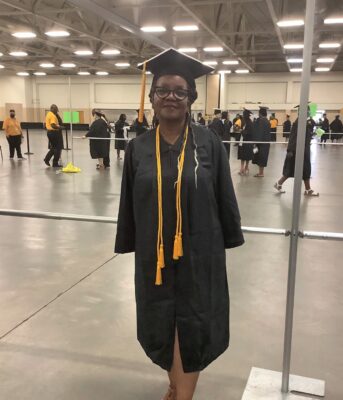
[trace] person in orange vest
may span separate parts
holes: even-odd
[[[10,116],[5,119],[3,123],[3,129],[5,132],[7,140],[9,145],[10,159],[14,158],[15,151],[17,152],[17,156],[18,160],[26,160],[22,155],[21,151],[22,133],[20,122],[16,119],[15,114],[15,110],[11,108],[10,112]]]

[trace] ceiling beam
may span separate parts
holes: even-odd
[[[285,54],[284,46],[284,42],[282,37],[280,29],[277,24],[278,20],[278,19],[275,12],[274,7],[272,3],[272,0],[265,0],[271,18],[277,35],[281,48],[282,53]]]
[[[131,50],[123,47],[111,41],[105,40],[104,39],[79,28],[76,28],[75,25],[71,25],[67,24],[64,20],[60,20],[45,16],[40,12],[34,12],[21,6],[22,5],[15,4],[11,1],[4,0],[0,0],[0,4],[4,4],[8,6],[12,7],[20,11],[24,11],[31,15],[59,25],[64,28],[77,33],[84,36],[84,38],[87,37],[97,41],[100,41],[112,47],[114,47],[126,53],[136,56],[141,56],[136,52]]]
[[[127,31],[145,41],[163,50],[172,46],[170,44],[161,40],[157,37],[153,35],[142,32],[138,26],[132,23],[113,11],[110,11],[104,8],[93,1],[87,0],[68,0],[68,2],[81,9],[89,12],[93,15],[98,16],[112,25],[118,26],[124,30]]]
[[[189,7],[184,4],[182,0],[174,0],[174,2],[180,6],[185,11],[200,25],[217,41],[218,45],[220,45],[224,48],[229,52],[231,56],[236,57],[237,57],[237,55],[235,51],[229,46],[204,22],[198,16],[198,15],[193,12]],[[243,58],[238,57],[239,61],[246,67],[251,71],[253,71],[253,68],[246,62],[242,59]]]

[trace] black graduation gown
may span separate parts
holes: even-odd
[[[230,130],[231,126],[229,125],[230,121],[226,121],[216,118],[214,118],[212,122],[209,125],[209,129],[210,129],[220,137],[222,141],[229,141],[230,139]],[[230,143],[224,143],[224,146],[227,152],[228,158],[230,157]]]
[[[283,176],[288,177],[294,177],[295,168],[296,152],[297,133],[298,125],[298,118],[294,123],[292,127],[287,148],[287,154],[284,162],[283,171]],[[310,179],[311,175],[310,147],[311,143],[312,133],[312,126],[307,122],[306,132],[305,147],[304,153],[303,174],[303,179],[306,180]]]
[[[105,140],[90,139],[90,152],[92,159],[104,158],[109,156],[109,141]],[[107,138],[111,136],[108,130],[108,125],[103,119],[99,118],[94,121],[91,125],[89,130],[85,136],[88,137],[92,137]]]
[[[292,125],[290,120],[286,120],[283,124],[283,137],[288,138],[289,138],[291,130],[291,125]]]
[[[331,135],[331,138],[332,140],[337,139],[337,140],[342,138],[343,136],[342,131],[343,133],[343,125],[341,120],[340,119],[336,119],[331,122],[330,127],[332,133],[338,133],[340,134]]]
[[[155,143],[156,130],[148,131],[130,142],[125,155],[115,249],[117,253],[135,252],[135,285],[137,312],[137,333],[139,342],[152,361],[164,369],[170,370],[172,365],[175,331],[177,327],[184,372],[190,372],[202,370],[227,349],[229,342],[229,297],[226,270],[225,248],[231,248],[243,244],[239,212],[230,174],[230,169],[225,150],[219,138],[205,127],[192,125],[186,148],[181,194],[183,226],[182,231],[184,256],[177,261],[172,261],[172,250],[176,226],[175,183],[177,176],[177,159],[180,153],[182,137],[173,145],[169,145],[161,138],[162,193],[163,197],[163,233],[166,267],[162,269],[163,285],[155,285],[157,256],[156,249],[158,214]],[[195,176],[194,139],[196,143],[199,164]]]
[[[270,123],[266,117],[259,117],[253,124],[253,133],[254,139],[258,142],[263,141],[267,142],[271,141],[270,127]],[[266,167],[268,163],[270,144],[257,144],[258,152],[254,154],[252,164],[256,164],[260,167]]]
[[[253,150],[253,144],[248,144],[240,143],[238,147],[238,159],[241,160],[248,161],[252,160],[254,155]],[[253,139],[253,124],[251,120],[249,119],[245,124],[241,133],[241,138],[242,136],[243,141],[252,141]]]
[[[123,121],[119,120],[115,123],[115,138],[124,139],[124,127],[129,126],[129,124]],[[115,143],[115,149],[118,150],[125,150],[126,146],[126,141],[124,140],[116,140]]]

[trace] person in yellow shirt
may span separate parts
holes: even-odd
[[[14,159],[15,150],[17,153],[18,160],[26,160],[22,155],[21,150],[22,132],[21,128],[20,123],[15,116],[15,110],[11,108],[10,112],[10,116],[5,119],[3,123],[3,129],[5,132],[7,140],[9,144],[10,159]]]
[[[47,136],[49,141],[49,150],[44,159],[45,164],[50,167],[50,161],[53,156],[53,167],[59,167],[59,161],[61,153],[63,146],[63,137],[61,141],[62,132],[61,134],[61,128],[58,116],[58,108],[56,104],[52,104],[49,111],[46,116],[45,120],[45,124],[47,132]]]
[[[270,128],[271,136],[271,141],[276,141],[276,134],[277,130],[278,120],[275,116],[275,113],[272,113],[270,117],[270,121],[271,129]]]

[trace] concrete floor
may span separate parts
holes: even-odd
[[[80,222],[58,221],[5,217],[0,216],[0,308],[0,399],[9,400],[95,400],[159,400],[166,389],[166,374],[148,360],[136,340],[135,311],[133,280],[133,255],[113,256],[115,225]],[[195,400],[237,400],[241,398],[252,366],[280,371],[282,367],[283,336],[289,239],[282,237],[259,235],[247,235],[244,247],[227,252],[232,307],[231,322],[232,337],[230,349],[201,375]],[[341,400],[343,396],[341,381],[343,369],[343,298],[341,289],[343,249],[342,243],[302,239],[299,248],[292,360],[292,374],[326,380],[326,399]],[[76,175],[60,174],[45,167],[42,161],[47,147],[45,133],[31,132],[30,143],[34,155],[22,162],[8,160],[8,149],[2,133],[0,139],[5,159],[0,165],[0,208],[52,211],[116,217],[119,199],[122,161],[118,162],[112,149],[112,165],[110,171],[95,171],[95,162],[90,159],[87,141],[75,140],[75,164],[83,169]],[[244,226],[289,228],[292,202],[292,179],[285,184],[286,195],[275,194],[272,187],[282,170],[285,146],[272,147],[269,166],[264,179],[238,176],[239,162],[235,159],[236,147],[231,150],[231,168]],[[343,147],[313,147],[313,187],[321,192],[320,198],[302,198],[301,228],[311,230],[343,232],[342,193],[343,170],[340,166],[343,158]],[[63,161],[70,159],[72,153],[64,151]],[[251,174],[257,169],[252,165]]]

